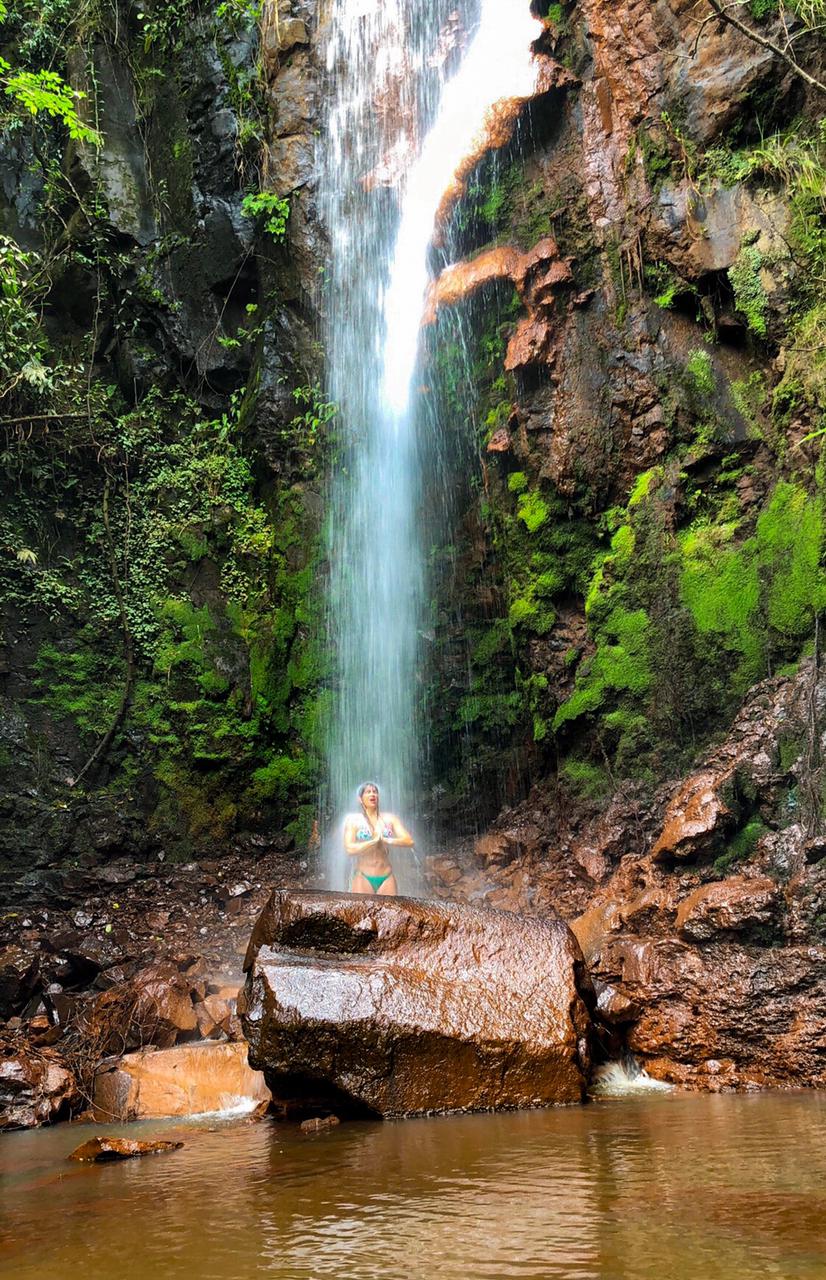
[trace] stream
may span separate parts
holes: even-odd
[[[64,1157],[94,1132],[125,1132],[115,1127],[68,1126],[6,1135],[0,1147],[0,1273],[21,1280],[82,1274],[98,1280],[144,1280],[149,1275],[227,1280],[266,1275],[285,1279],[334,1276],[341,1280],[423,1277],[540,1280],[821,1280],[826,1273],[826,1098],[812,1093],[746,1095],[675,1095],[602,1101],[581,1108],[435,1118],[393,1123],[351,1123],[313,1136],[274,1122],[203,1121],[132,1124],[129,1137],[177,1136],[186,1144],[178,1153],[107,1165],[72,1165]]]

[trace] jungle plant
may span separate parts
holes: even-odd
[[[319,385],[303,385],[293,389],[292,394],[297,404],[304,407],[304,411],[295,415],[290,426],[299,433],[309,445],[314,445],[317,441],[322,428],[329,424],[335,417],[339,409],[335,402],[326,400]]]
[[[289,200],[272,192],[259,192],[246,195],[242,202],[241,211],[244,216],[259,220],[265,231],[278,242],[285,241],[290,210]]]

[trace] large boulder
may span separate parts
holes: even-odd
[[[247,983],[239,999],[239,1012],[250,1047],[249,1063],[262,1071],[276,1099],[288,1103],[304,1098],[342,1113],[383,1116],[580,1102],[589,1066],[590,1018],[582,992],[589,993],[581,951],[568,926],[555,914],[540,920],[459,904],[345,894],[274,891],[255,926],[246,958]]]

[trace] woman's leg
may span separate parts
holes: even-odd
[[[398,891],[395,875],[392,873],[381,885],[377,890],[378,895],[397,895]]]
[[[376,894],[372,886],[358,870],[354,875],[351,884],[351,892],[363,894]]]

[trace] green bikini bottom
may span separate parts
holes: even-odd
[[[393,874],[392,872],[377,876],[370,875],[363,872],[359,872],[371,885],[375,893],[377,893],[380,886]]]

